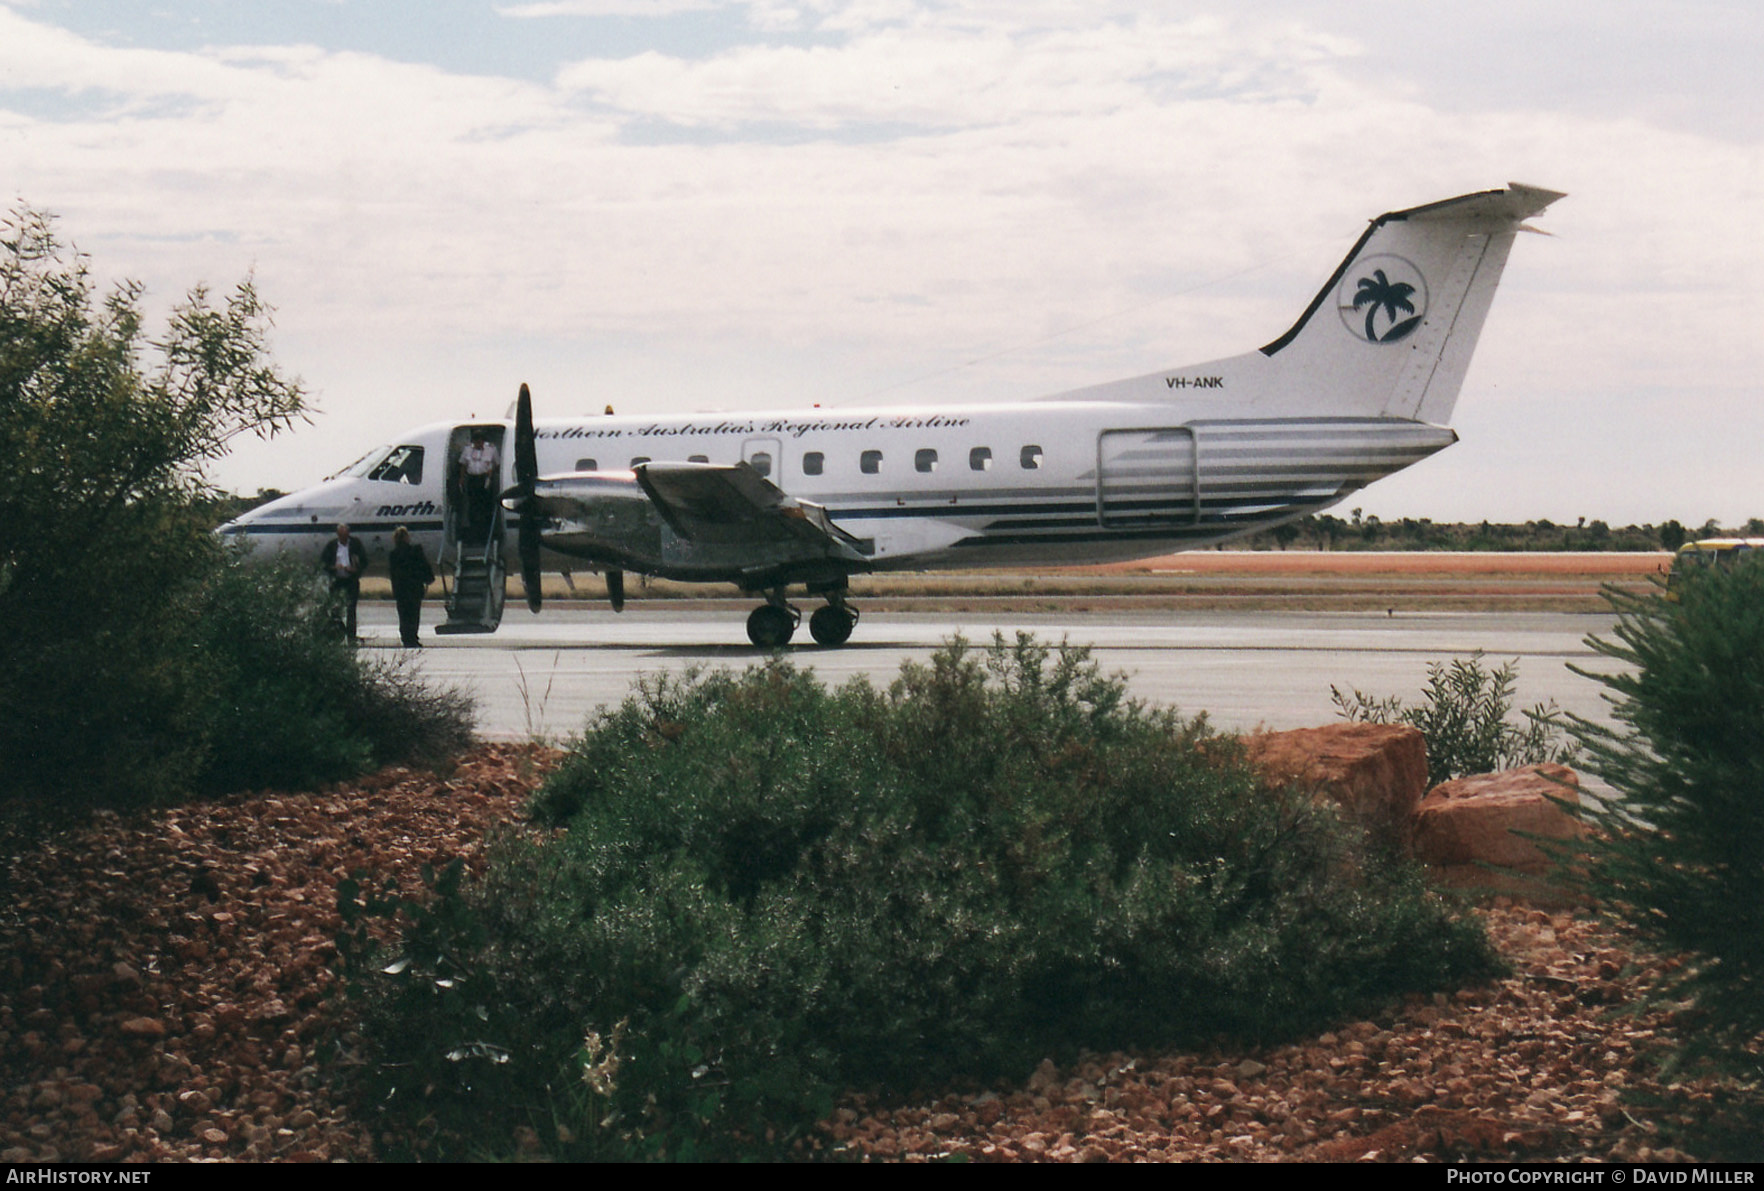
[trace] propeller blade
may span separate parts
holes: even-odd
[[[531,394],[527,383],[521,383],[516,411],[514,464],[516,482],[528,497],[532,496],[538,475]]]
[[[518,550],[523,584],[529,609],[537,614],[542,605],[540,557],[542,521],[536,499],[538,472],[531,394],[527,383],[521,383],[516,410],[514,457],[515,486],[519,493]]]
[[[624,573],[618,569],[610,569],[605,572],[605,580],[610,603],[615,612],[621,612],[625,604]]]

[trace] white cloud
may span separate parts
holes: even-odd
[[[500,16],[523,19],[565,17],[660,17],[732,7],[728,0],[550,0],[542,2],[494,6],[494,11]]]
[[[1529,515],[1705,518],[1732,468],[1679,483],[1708,510],[1619,511],[1655,499],[1633,454],[1671,434],[1671,417],[1722,427],[1724,441],[1757,439],[1754,338],[1763,313],[1764,241],[1747,234],[1764,182],[1758,144],[1629,116],[1521,105],[1506,91],[1434,105],[1425,73],[1368,69],[1366,44],[1279,10],[1232,20],[1034,5],[862,2],[788,6],[805,44],[760,33],[705,57],[651,52],[571,62],[549,85],[295,45],[181,53],[104,46],[0,5],[0,79],[31,103],[0,101],[0,146],[15,193],[55,211],[102,268],[143,276],[160,293],[256,271],[299,369],[341,411],[306,437],[322,457],[266,478],[286,485],[360,447],[356,438],[465,408],[501,412],[477,394],[542,371],[560,399],[667,407],[833,398],[938,373],[890,397],[1024,396],[1253,347],[1285,329],[1368,216],[1514,178],[1572,192],[1544,222],[1558,237],[1521,240],[1462,407],[1490,427],[1449,453],[1480,480],[1371,491],[1464,504],[1589,486],[1607,496]],[[1581,411],[1559,472],[1487,480],[1541,424],[1537,403]],[[614,13],[611,4],[510,6],[507,15]],[[255,455],[279,468],[305,448]]]
[[[564,90],[582,92],[615,111],[690,126],[734,127],[747,122],[768,122],[821,131],[868,123],[946,129],[1025,122],[1046,115],[1105,116],[1126,107],[1156,108],[1189,97],[1226,95],[1255,102],[1313,99],[1326,80],[1317,77],[1318,66],[1347,49],[1344,43],[1294,27],[1239,29],[1211,19],[1170,22],[1146,18],[1086,28],[1026,33],[999,25],[977,30],[930,23],[868,31],[834,46],[742,46],[703,61],[648,53],[620,60],[587,60],[563,69],[556,80]]]

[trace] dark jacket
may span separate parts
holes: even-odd
[[[403,587],[414,588],[420,591],[433,582],[435,575],[419,544],[411,543],[401,546],[395,545],[390,552],[388,562],[392,584],[395,589]]]
[[[338,548],[341,544],[337,539],[332,539],[322,548],[320,564],[327,574],[334,578],[338,578],[334,569],[337,558]],[[366,569],[367,553],[365,546],[357,539],[352,537],[349,544],[356,567],[355,578]]]

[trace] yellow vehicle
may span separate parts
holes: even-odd
[[[1676,553],[1667,582],[1669,598],[1672,592],[1687,576],[1705,572],[1714,568],[1729,569],[1743,560],[1756,556],[1754,552],[1764,552],[1764,538],[1712,538],[1684,544]]]

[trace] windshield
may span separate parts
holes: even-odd
[[[393,449],[388,446],[378,446],[348,466],[330,475],[326,479],[337,479],[345,476],[360,477],[367,475]]]
[[[370,480],[408,484],[420,484],[422,477],[424,450],[421,446],[401,445],[391,450],[384,460],[373,466],[368,474]]]

